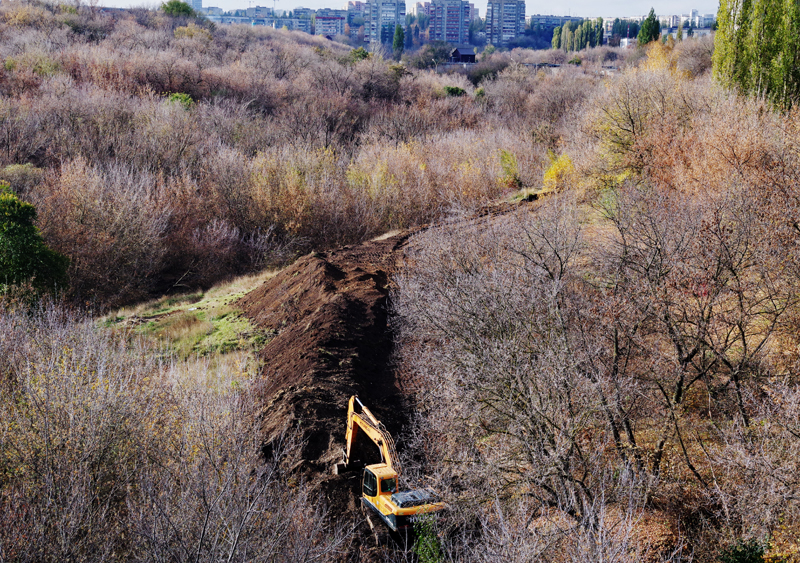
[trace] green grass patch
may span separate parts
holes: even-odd
[[[233,304],[239,298],[261,283],[272,274],[266,274],[244,277],[212,288],[207,292],[165,296],[159,299],[140,304],[130,309],[123,309],[100,319],[101,326],[112,328],[124,328],[157,340],[183,360],[192,356],[211,357],[239,352],[251,352],[260,349],[273,337],[272,332],[256,328]]]

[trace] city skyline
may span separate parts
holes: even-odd
[[[549,9],[546,3],[540,1],[534,2],[527,0],[526,5],[526,16],[529,17],[534,14],[565,15],[584,17],[624,17],[646,15],[652,6],[657,15],[675,15],[688,13],[694,8],[702,14],[717,13],[718,1],[698,0],[694,2],[687,2],[683,0],[669,0],[644,2],[628,0],[611,0],[601,3],[588,0],[575,0],[557,9]],[[327,8],[341,9],[346,4],[346,0],[274,0],[203,0],[203,7],[215,6],[227,11],[257,6],[275,7],[280,10],[292,10],[298,7],[302,7],[314,9]],[[155,9],[161,2],[134,0],[105,0],[98,3],[103,6],[126,8],[143,6]],[[476,8],[480,10],[481,17],[485,17],[487,4],[486,0],[472,0]],[[412,7],[416,2],[406,1],[406,13],[410,13]]]

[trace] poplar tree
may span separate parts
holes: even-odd
[[[573,32],[571,28],[570,22],[567,22],[562,29],[561,42],[562,49],[566,52],[572,49],[573,45]]]
[[[604,34],[603,18],[598,18],[595,23],[594,36],[594,40],[595,46],[603,46]]]
[[[718,25],[715,41],[713,74],[717,80],[746,94],[763,95],[779,108],[790,109],[800,95],[800,8],[794,0],[721,0],[717,19]]]
[[[398,61],[404,51],[405,41],[405,36],[402,25],[397,24],[395,30],[393,41],[393,51],[395,56]]]
[[[749,30],[749,16],[751,9],[751,0],[720,0],[720,4],[717,17],[717,31],[715,37],[715,48],[713,56],[713,71],[714,77],[723,83],[745,89],[747,66],[745,46],[745,40]]]
[[[591,34],[592,26],[591,21],[585,20],[581,27],[581,41],[580,50],[590,46],[593,47],[594,45],[591,39],[592,33]]]
[[[559,49],[561,46],[561,33],[562,29],[560,25],[554,29],[553,33],[553,37],[551,43],[553,49]]]

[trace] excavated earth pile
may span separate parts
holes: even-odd
[[[348,398],[357,393],[395,436],[402,428],[406,406],[388,363],[391,357],[392,341],[387,329],[388,282],[391,272],[397,267],[411,231],[394,236],[328,252],[307,255],[242,298],[238,304],[249,318],[260,327],[272,330],[277,334],[259,353],[264,364],[258,394],[262,407],[260,417],[265,443],[270,443],[289,425],[301,430],[304,441],[301,463],[295,469],[306,481],[325,495],[333,516],[354,513],[359,475],[332,475],[331,469],[341,458]]]

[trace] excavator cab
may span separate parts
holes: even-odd
[[[376,514],[394,531],[412,526],[413,522],[423,514],[435,512],[445,508],[433,491],[426,489],[398,492],[399,464],[393,440],[384,427],[364,405],[354,395],[349,402],[347,422],[346,443],[342,464],[337,465],[336,472],[363,467],[362,488],[362,503],[369,509]],[[373,460],[379,463],[365,463]]]
[[[385,476],[381,479],[369,467],[364,469],[362,484],[362,489],[364,496],[372,498],[379,494],[392,494],[397,492],[397,481],[396,476]]]

